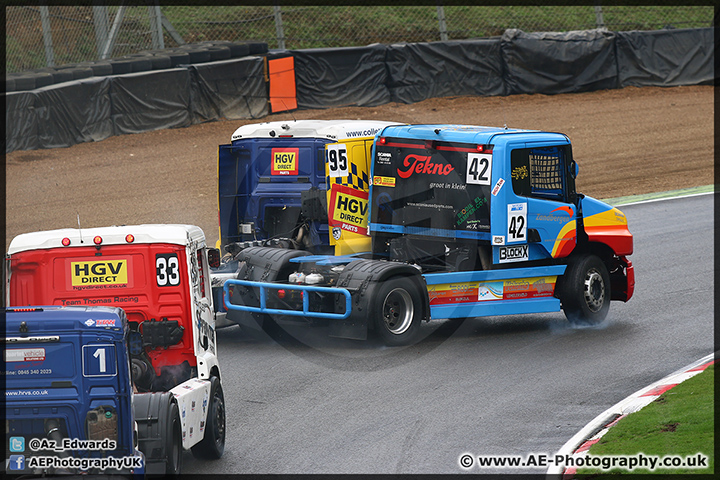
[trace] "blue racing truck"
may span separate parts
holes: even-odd
[[[237,323],[330,323],[330,335],[364,340],[372,330],[389,346],[414,342],[422,320],[564,311],[573,323],[599,323],[607,316],[610,300],[629,301],[634,291],[634,270],[628,257],[633,252],[633,239],[621,210],[575,191],[577,168],[568,136],[560,133],[462,125],[389,125],[378,132],[374,139],[367,213],[368,251],[329,255],[288,248],[250,247],[236,254],[237,274],[224,285],[225,302],[231,311],[227,316]],[[343,203],[346,213],[362,214],[357,204]]]
[[[6,389],[2,399],[6,425],[6,472],[32,474],[76,473],[107,474],[112,473],[145,474],[145,457],[138,448],[138,428],[133,415],[133,391],[127,345],[128,325],[123,311],[119,308],[99,307],[30,307],[4,309],[4,376]],[[167,429],[163,434],[168,443],[181,440],[173,431],[180,428],[176,409],[155,417],[156,429]],[[175,447],[175,454],[183,453]]]

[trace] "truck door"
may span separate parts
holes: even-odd
[[[368,233],[368,201],[370,160],[372,148],[372,138],[339,141],[341,142],[326,144],[326,172],[328,184],[327,195],[328,221],[331,231],[330,244],[335,246],[335,255],[343,255],[362,252],[369,252],[371,248],[371,240]]]
[[[576,229],[577,209],[573,203],[575,191],[574,178],[570,171],[574,166],[570,144],[559,145],[546,142],[529,142],[522,144],[510,145],[510,176],[512,188],[508,198],[507,239],[505,247],[495,249],[496,261],[502,263],[565,257],[573,250],[576,244]]]
[[[202,356],[204,351],[216,356],[215,337],[214,318],[211,301],[211,289],[209,281],[209,267],[207,257],[207,251],[206,247],[200,248],[188,247],[188,261],[190,272],[190,284],[193,314],[193,336],[195,355]]]

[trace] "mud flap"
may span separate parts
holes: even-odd
[[[357,340],[367,340],[371,320],[369,316],[376,291],[384,280],[394,276],[401,276],[408,277],[408,281],[420,282],[426,292],[425,281],[418,270],[405,263],[360,259],[348,264],[338,278],[337,286],[347,288],[352,293],[352,313],[346,320],[333,320],[330,325],[329,336]],[[425,294],[421,307],[423,312],[423,318],[427,318],[429,310],[429,302]],[[335,312],[342,312],[344,307],[338,303],[343,300],[336,299]]]
[[[354,316],[353,315],[343,320],[335,320],[330,323],[329,336],[333,337],[357,340],[366,340],[368,336],[368,319],[367,315],[361,316]]]

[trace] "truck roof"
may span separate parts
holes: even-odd
[[[435,124],[428,125],[397,125],[389,126],[381,132],[381,136],[394,137],[413,138],[427,140],[434,140],[465,143],[488,144],[495,142],[493,137],[509,135],[515,136],[522,135],[530,137],[541,135],[548,139],[556,136],[558,141],[569,141],[564,134],[523,129],[515,129],[499,127],[464,125]]]
[[[381,121],[363,120],[300,120],[290,121],[286,120],[244,125],[238,128],[232,135],[231,140],[233,141],[245,138],[274,138],[280,135],[305,138],[325,138],[333,140],[367,137],[372,137],[385,126],[392,125],[402,125],[401,123]]]
[[[62,240],[66,237],[70,242],[69,246],[93,246],[93,240],[96,235],[102,237],[102,245],[124,245],[128,244],[126,237],[131,234],[134,238],[133,243],[167,243],[181,245],[186,245],[197,242],[205,243],[205,233],[198,227],[193,225],[171,224],[145,224],[76,229],[72,228],[33,232],[18,235],[11,242],[8,249],[8,254],[29,250],[54,248],[63,247]]]
[[[20,322],[30,322],[28,334],[39,334],[50,331],[56,332],[61,331],[76,331],[106,329],[114,329],[123,332],[126,324],[124,311],[119,307],[96,306],[35,306],[31,307],[7,307],[5,316],[6,330],[7,335],[14,334],[16,329]],[[17,312],[17,317],[13,314]]]

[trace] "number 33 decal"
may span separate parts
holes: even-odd
[[[176,254],[156,254],[156,277],[158,286],[175,286],[180,284],[180,274],[178,258]]]

